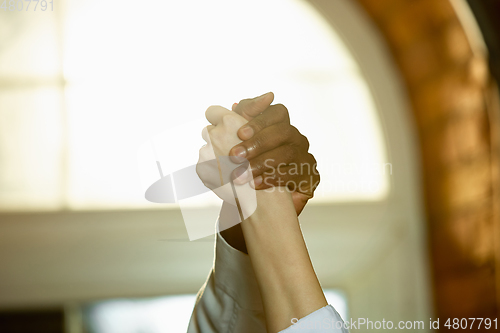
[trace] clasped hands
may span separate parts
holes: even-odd
[[[308,152],[309,142],[290,122],[288,110],[281,104],[271,105],[274,98],[273,92],[255,98],[246,99],[234,104],[231,111],[219,106],[211,106],[206,112],[206,118],[211,124],[203,130],[203,136],[207,144],[200,151],[200,162],[206,161],[212,158],[229,156],[230,160],[235,163],[249,162],[249,165],[244,163],[231,174],[236,184],[250,183],[256,190],[268,189],[275,186],[287,186],[292,192],[292,198],[297,214],[301,212],[308,200],[312,198],[320,180],[314,156]],[[216,181],[205,172],[197,168],[198,174],[204,183],[211,188],[222,183]]]
[[[214,106],[207,109],[206,118],[211,124],[204,129],[202,135],[207,143],[200,151],[200,158],[197,167],[198,174],[207,187],[216,189],[228,181],[221,176],[227,177],[227,170],[219,170],[217,174],[212,168],[229,166],[230,161],[236,164],[243,163],[230,174],[235,184],[246,184],[246,192],[251,188],[258,190],[269,189],[276,186],[287,186],[290,190],[293,203],[297,216],[303,210],[308,200],[312,198],[320,180],[314,156],[308,152],[309,144],[307,138],[291,125],[287,108],[281,104],[271,105],[274,98],[273,92],[254,98],[246,99],[234,104],[231,111],[219,106]],[[221,233],[228,243],[241,251],[246,252],[245,242],[239,224]],[[213,191],[224,200],[234,200],[234,193],[226,187],[226,192],[219,190]],[[219,163],[203,163],[216,158]]]

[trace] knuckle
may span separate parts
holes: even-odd
[[[276,104],[277,109],[280,114],[288,114],[288,110],[283,104],[279,103],[280,104]]]
[[[295,143],[296,145],[297,139],[298,137],[299,139],[301,135],[300,133],[295,126],[287,125],[286,133],[287,137],[287,140],[292,143]]]
[[[254,129],[257,132],[267,127],[267,124],[265,120],[261,117],[257,117],[252,120],[252,124],[251,125]]]
[[[286,123],[281,123],[280,126],[280,131],[285,138],[288,138],[293,137],[295,128]]]
[[[302,143],[305,147],[306,151],[308,151],[310,146],[309,139],[308,141],[307,137],[301,134],[299,135],[301,135],[301,139],[303,143]]]
[[[300,131],[294,126],[290,126],[291,128],[290,132],[291,132],[290,136],[295,138],[295,142],[306,147],[306,150],[310,149],[309,148],[309,142],[306,136],[300,133]]]
[[[316,159],[315,158],[312,154],[308,153],[305,158],[306,162],[307,163],[313,167],[309,170],[314,173],[316,171],[317,163]]]
[[[309,159],[311,160],[312,166],[313,164],[316,168],[317,162],[317,161],[314,156],[315,155],[313,155],[310,153],[308,153]]]
[[[277,109],[277,113],[280,119],[287,121],[289,124],[289,112],[287,108],[282,104],[278,104],[276,105]]]

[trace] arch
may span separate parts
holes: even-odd
[[[317,9],[332,26],[349,49],[356,60],[359,68],[372,93],[384,132],[389,162],[395,167],[391,179],[391,191],[386,201],[373,204],[371,212],[367,214],[368,207],[361,205],[355,209],[336,204],[331,206],[327,220],[320,224],[320,213],[313,219],[307,215],[301,219],[308,221],[302,225],[306,235],[313,228],[309,224],[317,225],[315,241],[319,241],[319,232],[336,235],[330,237],[332,242],[338,241],[338,234],[349,228],[351,234],[350,239],[352,247],[359,246],[357,239],[363,237],[363,232],[371,232],[372,236],[367,242],[370,253],[364,253],[365,260],[360,264],[361,259],[351,258],[351,266],[363,267],[358,271],[346,269],[347,273],[327,276],[323,270],[326,262],[315,266],[322,283],[336,283],[348,293],[352,318],[387,318],[395,322],[403,320],[427,320],[432,313],[432,306],[427,261],[426,228],[423,210],[422,194],[420,186],[420,161],[417,131],[411,116],[411,105],[401,76],[398,69],[393,63],[391,54],[378,30],[361,6],[351,1],[308,0]],[[314,253],[317,244],[308,244],[312,258],[316,258]],[[332,224],[332,220],[339,221],[349,220],[350,226],[345,226],[338,222]],[[358,223],[358,215],[363,215],[364,223]],[[368,215],[371,221],[365,221]],[[338,260],[329,258],[330,262]]]
[[[495,83],[488,71],[486,50],[477,44],[477,39],[470,39],[471,28],[467,27],[467,6],[464,1],[402,0],[356,0],[371,18],[389,50],[402,79],[403,85],[411,103],[410,116],[416,125],[419,150],[421,154],[422,176],[431,259],[436,311],[438,316],[444,318],[461,318],[473,315],[480,317],[498,317],[500,296],[499,256],[499,243],[500,225],[498,213],[499,197],[498,95]]]

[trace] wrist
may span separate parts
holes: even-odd
[[[247,247],[259,248],[264,247],[271,249],[278,247],[283,247],[291,246],[295,243],[291,239],[302,239],[302,235],[297,216],[290,193],[285,187],[275,188],[271,191],[263,190],[257,192],[257,207],[254,213],[241,224],[242,233],[246,241]]]
[[[297,216],[295,208],[293,204],[292,193],[285,187],[275,187],[264,190],[260,190],[256,191],[257,205],[255,211],[247,220],[254,222],[265,219],[269,222],[272,221],[282,220],[287,217],[297,220]]]

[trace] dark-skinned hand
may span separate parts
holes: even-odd
[[[308,152],[309,144],[307,138],[291,125],[287,108],[281,104],[271,105],[275,95],[271,92],[252,99],[245,99],[233,105],[232,110],[250,121],[240,128],[237,133],[242,142],[231,149],[230,154],[235,162],[239,162],[239,157],[245,157],[250,163],[252,173],[240,178],[253,179],[257,190],[261,190],[276,186],[287,186],[292,192],[292,198],[298,216],[308,201],[312,198],[320,180],[319,173],[316,168],[316,161],[313,155]],[[246,253],[246,247],[240,225],[237,225],[221,232],[222,235],[230,245]],[[245,169],[235,169],[235,178],[241,175]]]

